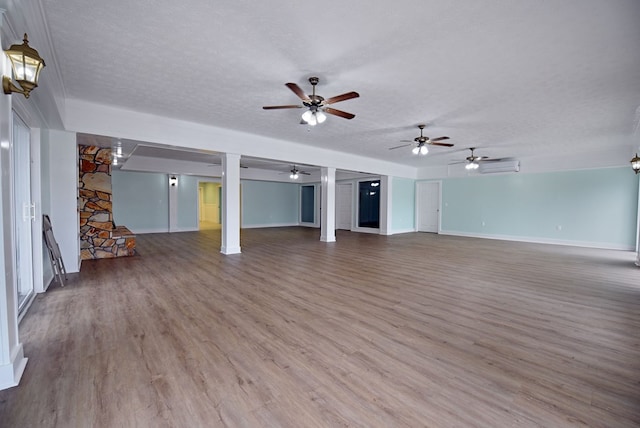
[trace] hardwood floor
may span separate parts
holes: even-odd
[[[63,289],[54,284],[45,295],[39,295],[21,324],[20,333],[29,361],[20,386],[0,392],[0,427],[224,427],[383,427],[420,426],[441,427],[574,426],[625,427],[640,426],[640,268],[633,266],[633,253],[453,237],[416,233],[388,237],[337,231],[337,243],[320,243],[318,230],[301,228],[242,230],[242,255],[221,256],[219,231],[137,235],[138,257],[87,261]]]

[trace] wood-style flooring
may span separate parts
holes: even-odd
[[[633,264],[634,253],[487,240],[418,233],[384,236],[337,231],[337,243],[320,243],[318,229],[278,228],[242,230],[242,255],[220,255],[220,231],[137,235],[137,257],[86,261],[63,289],[54,283],[48,292],[38,296],[19,327],[28,362],[20,386],[0,392],[0,425],[4,427],[513,427],[636,427],[640,425],[640,269]]]

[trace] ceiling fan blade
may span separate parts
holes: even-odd
[[[285,85],[292,91],[302,100],[306,102],[310,102],[311,100],[310,99],[298,85],[294,83],[286,83]]]
[[[263,106],[263,109],[267,110],[276,109],[285,109],[298,108],[302,108],[302,106],[298,105],[283,105],[279,106]]]
[[[450,143],[445,143],[431,142],[430,145],[437,146],[452,147],[455,145]]]
[[[392,150],[400,148],[409,146],[413,144],[413,142],[409,144],[405,144],[389,148],[389,150]]]
[[[310,173],[301,171],[299,171],[298,174],[306,175],[310,175]]]
[[[335,96],[325,100],[324,104],[331,104],[343,101],[350,99],[359,97],[359,93],[353,91],[351,92],[350,92]]]
[[[431,139],[431,141],[436,142],[450,139],[450,138],[446,136],[441,136],[443,137],[439,137],[437,138]]]
[[[352,119],[356,116],[355,115],[350,113],[335,109],[328,107],[323,110],[327,113],[341,117],[347,119]]]
[[[464,161],[456,161],[448,163],[448,165],[460,164],[464,163],[468,163],[470,161],[466,160],[462,160]]]
[[[415,141],[413,140],[400,140],[400,142],[414,143],[413,142]]]

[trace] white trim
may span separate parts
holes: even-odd
[[[309,223],[298,223],[297,226],[302,227],[304,227],[318,229],[320,228],[320,225],[316,225]]]
[[[179,227],[172,231],[173,232],[192,232],[201,230],[198,228],[200,227],[187,227],[183,228]]]
[[[240,246],[234,247],[227,247],[223,246],[222,248],[221,246],[221,253],[226,255],[239,254],[241,253],[241,248]]]
[[[350,231],[354,232],[363,233],[380,234],[380,229],[378,228],[373,228],[355,227]]]
[[[21,312],[19,313],[18,318],[18,322],[19,324],[26,314],[35,299],[36,295],[35,291],[34,293],[33,293],[29,296],[27,301],[24,305]]]
[[[457,236],[475,238],[489,239],[520,242],[556,245],[572,246],[577,247],[592,248],[627,251],[633,251],[634,247],[631,245],[620,245],[608,243],[580,241],[562,240],[547,238],[540,238],[519,236],[499,235],[491,235],[467,232],[449,231],[442,230],[440,234],[444,235]]]
[[[0,390],[10,388],[18,385],[27,363],[28,359],[24,357],[23,345],[19,343],[12,349],[10,362],[4,365],[0,365]]]
[[[406,228],[408,229],[403,229],[393,230],[391,234],[390,232],[390,235],[402,234],[409,233],[414,233],[416,232],[415,228]]]
[[[156,228],[133,229],[129,227],[127,228],[134,234],[142,234],[163,233],[169,233],[169,231],[168,227]]]
[[[300,225],[297,223],[267,223],[265,224],[251,224],[247,225],[243,224],[242,227],[244,229],[263,228],[284,227],[297,227],[295,226],[312,227],[305,224]]]

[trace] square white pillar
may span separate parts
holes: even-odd
[[[335,242],[335,183],[336,169],[328,167],[321,167],[321,194],[322,198],[321,209],[321,235],[320,240],[324,242]]]
[[[241,253],[240,240],[240,155],[227,153],[222,155],[222,210],[221,253],[226,255]]]
[[[380,176],[380,215],[379,234],[384,235],[392,235],[392,177],[388,176]]]

